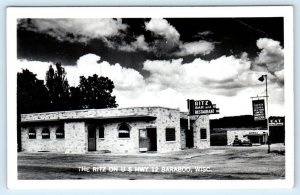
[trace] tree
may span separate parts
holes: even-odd
[[[67,110],[69,106],[68,105],[69,96],[70,94],[68,81],[67,81],[65,69],[62,66],[60,62],[56,63],[56,70],[55,72],[51,65],[50,64],[49,69],[46,73],[46,86],[48,90],[49,94],[50,102],[50,111]]]
[[[79,87],[70,87],[70,93],[69,104],[69,108],[72,110],[82,109],[83,108],[82,104],[82,100],[81,93]]]
[[[82,102],[82,108],[106,108],[117,107],[116,101],[115,99],[116,97],[111,95],[111,92],[112,94],[114,88],[114,84],[109,78],[105,77],[99,77],[99,76],[95,74],[86,78],[83,76],[80,77],[80,83],[78,87],[80,91]]]
[[[49,99],[47,89],[44,84],[44,80],[39,80],[36,78],[36,74],[33,73],[26,69],[25,70],[23,69],[21,73],[17,73],[17,112],[21,114],[25,113],[40,112],[48,110],[49,106]]]
[[[21,128],[20,124],[21,120],[21,114],[47,111],[49,108],[49,98],[48,93],[43,81],[36,78],[36,74],[34,74],[28,70],[26,69],[21,71],[23,72],[17,73],[17,135],[18,151],[22,150],[21,149]]]

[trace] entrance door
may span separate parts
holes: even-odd
[[[89,126],[88,129],[88,151],[96,151],[96,128],[93,126]]]
[[[139,132],[139,150],[140,152],[153,151],[157,151],[157,139],[156,128],[149,128],[147,129],[140,129]]]
[[[148,151],[149,143],[148,135],[147,134],[147,130],[145,129],[140,129],[139,132],[139,150],[140,152],[144,152]]]
[[[149,141],[149,144],[148,151],[157,151],[157,137],[156,128],[149,128],[148,130],[147,128],[147,133]]]
[[[189,148],[193,148],[194,146],[194,138],[193,127],[191,127],[190,130],[186,129],[186,147]]]

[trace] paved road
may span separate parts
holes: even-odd
[[[280,145],[272,146],[272,153],[267,154],[267,146],[241,147],[212,147],[208,149],[190,149],[164,154],[151,153],[126,155],[106,154],[93,153],[84,155],[66,154],[40,153],[18,153],[18,178],[23,180],[32,179],[123,179],[129,180],[142,179],[218,179],[222,180],[227,179],[284,179],[285,175],[285,163],[284,146]]]

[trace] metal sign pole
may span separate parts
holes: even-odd
[[[187,102],[188,100],[188,130],[190,130],[190,101],[188,98]]]
[[[268,97],[267,82],[267,75],[265,75],[266,79],[265,77],[266,81],[266,101],[267,107],[266,112],[267,110],[266,114],[267,122],[267,127],[268,135],[269,137],[269,117],[268,102]]]
[[[190,118],[188,114],[188,130],[190,130]]]

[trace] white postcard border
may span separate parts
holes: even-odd
[[[148,189],[250,189],[262,189],[291,188],[294,184],[294,92],[293,25],[293,6],[246,6],[242,7],[236,6],[234,7],[11,7],[7,8],[7,32],[6,36],[7,58],[7,184],[10,189],[63,189],[67,188],[72,189]],[[188,18],[199,17],[213,18],[240,17],[284,17],[284,32],[285,52],[284,57],[285,71],[285,94],[286,144],[286,178],[277,180],[136,180],[132,181],[122,180],[17,180],[17,148],[16,115],[16,76],[17,70],[14,64],[17,64],[17,45],[16,36],[17,18],[99,18],[134,18],[138,17],[149,18],[159,18],[184,17]]]

